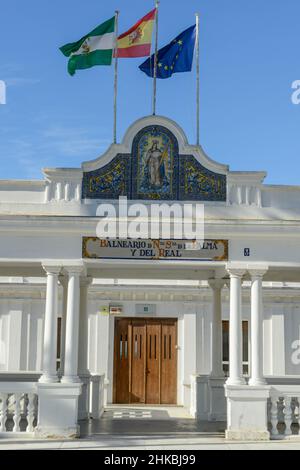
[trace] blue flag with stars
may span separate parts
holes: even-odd
[[[164,79],[171,77],[173,73],[184,72],[188,72],[192,70],[193,59],[196,36],[196,25],[193,25],[179,35],[169,44],[158,51],[157,60],[157,78]],[[154,77],[154,54],[138,67],[150,77]]]

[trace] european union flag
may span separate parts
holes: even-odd
[[[157,62],[157,78],[165,79],[171,77],[173,73],[184,72],[188,72],[192,70],[193,59],[196,36],[196,24],[183,32],[170,43],[158,51]],[[154,54],[138,67],[151,78],[154,74]]]

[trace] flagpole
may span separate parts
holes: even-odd
[[[114,116],[113,137],[113,143],[116,144],[117,142],[117,107],[118,85],[118,58],[117,54],[118,36],[118,24],[119,12],[117,9],[115,12],[115,43],[114,54],[115,58],[114,77]]]
[[[157,62],[158,48],[158,23],[159,7],[160,1],[156,0],[156,21],[155,42],[155,48],[154,61],[153,82],[153,105],[152,107],[153,111],[153,115],[156,115],[156,106],[157,86]]]
[[[200,67],[199,46],[200,41],[199,38],[199,13],[195,13],[196,19],[196,134],[196,138],[197,146],[201,145],[200,144]]]

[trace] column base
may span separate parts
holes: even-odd
[[[226,380],[225,385],[232,386],[241,386],[246,385],[246,380],[243,378],[230,378],[230,377]]]
[[[57,375],[51,375],[43,374],[39,379],[39,383],[43,383],[47,384],[54,383],[58,383],[59,381],[59,379]]]
[[[226,421],[226,403],[224,387],[225,379],[225,375],[219,377],[210,376],[208,381],[209,403],[209,408],[208,421],[218,421],[222,422]]]
[[[260,387],[238,386],[225,385],[225,394],[227,401],[227,423],[226,438],[232,440],[245,440],[249,441],[254,440],[269,440],[270,436],[268,429],[267,406],[270,395],[270,386]]]
[[[237,431],[228,431],[228,429],[225,433],[225,437],[227,440],[236,441],[266,441],[270,440],[270,433],[267,431],[255,431],[251,430]]]
[[[194,419],[199,420],[208,421],[209,413],[209,375],[197,375],[195,374],[191,376],[191,391],[190,404],[191,402],[190,410],[190,414]]]
[[[61,383],[66,384],[80,384],[81,382],[80,378],[77,376],[63,376],[61,380]]]
[[[90,379],[91,393],[91,406],[90,404],[91,412],[91,417],[94,419],[100,419],[104,411],[104,392],[105,384],[104,375],[100,376],[101,375],[91,375]]]
[[[85,374],[80,373],[80,380],[82,384],[82,392],[79,398],[78,407],[78,420],[85,420],[89,419],[89,415],[90,395],[90,388],[91,374],[89,373],[83,373]]]
[[[267,386],[267,381],[263,379],[255,380],[257,379],[250,379],[248,383],[250,385],[248,386],[256,387]]]
[[[191,375],[191,400],[190,415],[195,419],[202,421],[209,421],[214,422],[218,421],[222,422],[226,422],[226,404],[224,388],[225,377],[216,378],[218,377],[195,375]]]
[[[47,439],[62,438],[75,438],[79,436],[78,417],[78,399],[81,393],[81,384],[68,384],[54,383],[50,384],[42,383],[37,383],[38,403],[38,421],[36,431],[36,436]]]
[[[52,427],[49,426],[43,427],[38,426],[35,430],[34,433],[34,437],[38,439],[53,439],[58,440],[71,439],[75,439],[79,437],[80,435],[80,428],[77,424],[76,426],[67,428],[62,428],[54,426]]]
[[[221,372],[211,372],[210,377],[213,379],[224,379],[225,381],[225,375],[223,371],[219,371]]]

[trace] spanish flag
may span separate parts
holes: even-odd
[[[156,13],[156,9],[154,9],[140,20],[129,30],[123,34],[118,37],[117,46],[114,56],[120,58],[134,58],[148,56],[150,55],[152,39],[152,35],[155,17]]]

